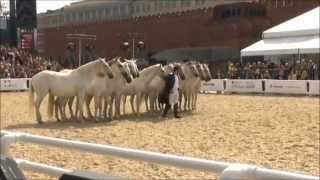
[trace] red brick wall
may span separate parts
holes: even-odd
[[[267,11],[266,17],[237,17],[229,18],[223,21],[216,21],[213,17],[213,9],[190,11],[178,14],[169,14],[158,16],[153,16],[134,19],[77,26],[69,26],[57,28],[44,29],[44,55],[56,57],[59,56],[64,57],[66,46],[68,41],[64,38],[66,33],[81,33],[94,34],[98,37],[94,44],[97,50],[97,55],[102,57],[116,55],[123,53],[120,49],[120,44],[123,40],[116,35],[132,32],[144,34],[144,41],[146,45],[146,52],[156,52],[167,49],[183,47],[218,46],[222,46],[241,49],[260,39],[263,31],[288,19],[300,14],[317,6],[318,0],[294,0],[294,5],[291,7],[280,7],[274,8],[272,0],[261,3],[266,7]]]

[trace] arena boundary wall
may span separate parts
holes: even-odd
[[[239,93],[247,93],[270,94],[297,95],[309,95],[311,96],[316,95],[320,95],[320,80],[281,80],[259,79],[258,80],[252,79],[245,79],[247,80],[239,79],[213,79],[207,82],[202,82],[200,92],[212,92]],[[0,79],[0,91],[25,91],[29,89],[30,83],[31,78],[22,78],[20,79]]]
[[[205,92],[203,93],[211,92],[234,93],[249,93],[265,94],[300,95],[320,95],[320,80],[279,80],[261,79],[257,80],[227,79],[213,79],[207,82],[202,82],[200,92]]]
[[[219,180],[243,180],[248,179],[255,180],[262,179],[303,180],[319,180],[319,177],[305,175],[280,171],[261,168],[255,166],[243,164],[235,164],[223,162],[186,157],[172,155],[160,153],[123,148],[112,146],[88,143],[77,141],[72,141],[63,139],[53,138],[22,133],[3,131],[1,131],[1,154],[4,155],[9,156],[9,146],[17,142],[25,142],[57,147],[93,153],[103,155],[107,155],[134,160],[173,166],[178,167],[221,174]],[[59,176],[73,170],[67,170],[42,164],[35,163],[21,159],[16,159],[17,164],[23,169],[47,174],[51,176]]]

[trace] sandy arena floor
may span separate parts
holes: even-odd
[[[262,167],[319,176],[319,102],[319,98],[303,97],[240,96],[236,95],[200,95],[198,111],[191,114],[183,114],[184,118],[180,120],[174,119],[163,120],[157,117],[144,115],[140,118],[129,116],[107,123],[96,123],[90,122],[83,124],[78,124],[74,122],[64,123],[57,123],[53,120],[49,120],[43,125],[38,125],[34,119],[34,114],[28,111],[28,93],[1,93],[1,129],[23,132],[53,137],[131,148],[221,161],[254,164]],[[79,169],[105,173],[109,175],[145,179],[216,179],[217,175],[213,174],[170,167],[122,159],[114,157],[105,157],[98,155],[35,145],[19,143],[11,147],[11,151],[15,157],[70,169]],[[31,179],[51,179],[45,175],[27,172],[27,176]],[[42,107],[42,113],[46,118],[46,101]]]

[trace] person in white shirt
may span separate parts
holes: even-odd
[[[168,111],[172,108],[173,108],[174,112],[174,117],[176,118],[180,118],[182,117],[178,115],[178,111],[179,93],[179,77],[178,73],[179,69],[178,67],[174,67],[173,72],[166,77],[166,86],[164,90],[163,95],[165,99],[165,108],[162,117],[166,117]]]

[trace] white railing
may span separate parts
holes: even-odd
[[[262,79],[252,80],[246,79],[248,80],[238,79],[213,79],[207,82],[203,82],[201,87],[200,92],[204,92],[217,91],[229,93],[250,93],[271,94],[275,94],[296,95],[320,95],[320,85],[319,87],[320,81],[318,80],[278,80]]]
[[[102,155],[109,155],[129,159],[178,167],[215,173],[222,173],[220,180],[241,179],[259,180],[262,179],[301,180],[315,180],[320,179],[317,177],[304,175],[260,168],[255,166],[240,164],[234,164],[223,162],[186,157],[172,155],[152,152],[117,147],[113,146],[88,143],[40,136],[21,133],[16,133],[1,131],[1,154],[9,155],[9,146],[18,141],[28,142],[50,146],[61,147],[81,151],[89,152]],[[23,160],[18,160],[18,163],[25,169],[56,176],[64,172],[68,172],[71,170],[64,170],[59,168],[38,164]]]

